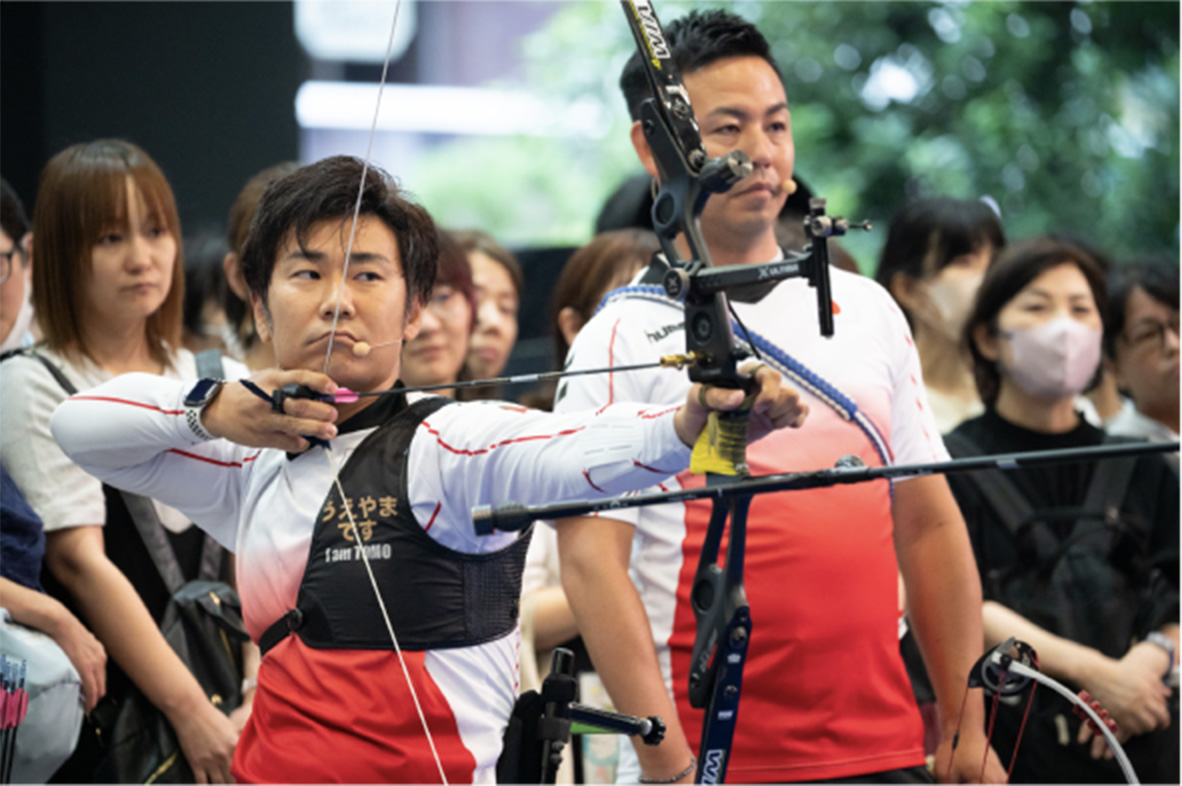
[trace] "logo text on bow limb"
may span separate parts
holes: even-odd
[[[662,30],[652,5],[646,0],[636,0],[635,5],[638,18],[644,30],[646,40],[653,58],[653,64],[655,68],[660,69],[659,59],[668,59],[670,55],[670,50],[664,38]]]
[[[708,784],[719,783],[719,777],[726,752],[721,749],[710,749],[704,754],[703,761],[701,783]]]

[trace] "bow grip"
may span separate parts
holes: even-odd
[[[334,397],[322,394],[305,385],[290,383],[280,388],[273,390],[271,396],[271,410],[278,414],[286,414],[284,405],[287,399],[301,399],[318,400],[333,403]],[[328,442],[322,439],[307,435],[302,435],[311,445],[328,449],[330,446]]]

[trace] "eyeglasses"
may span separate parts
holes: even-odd
[[[1151,347],[1164,352],[1166,347],[1167,330],[1173,333],[1176,339],[1180,336],[1179,318],[1177,314],[1167,323],[1156,321],[1146,321],[1138,323],[1135,330],[1132,334],[1122,334],[1122,339],[1135,350],[1141,350],[1147,347]]]
[[[425,305],[441,318],[449,318],[457,315],[464,309],[469,307],[468,301],[462,293],[447,286],[436,286],[433,291],[431,297]]]
[[[0,252],[0,284],[7,282],[11,275],[14,268],[14,257],[23,254],[22,249],[18,246],[14,246],[10,251]]]

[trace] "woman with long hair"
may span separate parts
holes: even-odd
[[[234,723],[206,697],[201,685],[163,637],[158,626],[170,594],[149,558],[121,498],[69,460],[56,445],[49,431],[50,415],[67,394],[54,369],[77,390],[85,390],[123,373],[140,372],[181,379],[197,378],[195,356],[181,348],[183,277],[180,224],[173,192],[161,170],[143,150],[123,140],[102,140],[73,146],[56,155],[43,170],[34,215],[34,305],[45,337],[35,353],[7,359],[0,380],[0,456],[26,498],[44,522],[46,572],[106,648],[113,666],[106,685],[112,701],[136,688],[169,720],[197,782],[227,782],[237,733]],[[156,506],[182,568],[201,555],[202,534],[175,510]],[[104,753],[93,727],[86,728],[74,756],[56,776],[70,780],[91,780]]]

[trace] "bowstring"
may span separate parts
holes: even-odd
[[[367,554],[330,450],[326,448],[324,452],[333,476],[333,480],[349,520],[354,541],[357,546],[372,589],[419,719],[436,765],[442,783],[446,786],[448,782],[441,760],[414,685],[390,617]],[[326,354],[323,373],[327,376],[343,301],[344,290],[347,285],[347,273],[358,226],[361,204],[363,199],[377,126],[380,114],[381,100],[387,79],[400,9],[401,0],[395,0],[395,7],[386,51],[379,83],[376,103],[365,155],[358,193],[355,203],[336,304]]]
[[[369,135],[357,197],[354,208],[349,238],[347,244],[340,286],[328,343],[323,373],[327,376],[343,299],[343,295],[347,280],[347,273],[356,234],[362,200],[364,195],[373,145],[380,113],[381,101],[388,74],[401,2],[401,0],[395,0],[395,8],[378,88],[374,114]]]
[[[336,465],[330,451],[326,449],[324,453],[332,470],[334,483],[342,501],[342,505],[347,515],[354,541],[360,554],[383,619],[409,690],[410,695],[426,737],[442,782],[446,786],[448,781],[419,699],[413,683],[383,598],[379,588],[357,525],[338,473]]]

